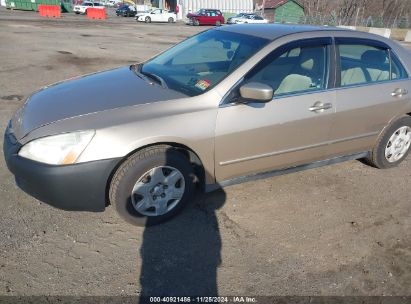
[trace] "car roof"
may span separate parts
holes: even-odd
[[[226,26],[218,28],[217,30],[239,33],[252,36],[260,37],[265,39],[274,40],[283,36],[298,33],[310,32],[323,31],[321,32],[328,31],[352,32],[354,31],[341,28],[321,26],[301,25],[277,24],[237,24],[239,25]]]

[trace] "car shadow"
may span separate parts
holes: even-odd
[[[198,193],[194,201],[190,204],[175,218],[165,223],[156,226],[146,227],[143,236],[143,240],[140,251],[142,262],[140,277],[141,290],[139,303],[150,303],[149,297],[174,296],[218,296],[217,277],[217,269],[221,262],[221,239],[216,212],[225,203],[226,195],[223,190],[218,190],[208,194]]]

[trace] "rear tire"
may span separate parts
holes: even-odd
[[[215,23],[216,26],[221,26],[221,21],[216,21],[216,25]]]
[[[403,116],[394,122],[383,131],[378,140],[370,155],[366,160],[367,163],[379,169],[385,169],[394,167],[400,164],[407,156],[410,150],[411,140],[411,116]]]
[[[145,19],[145,23],[151,23],[151,18],[150,17],[146,17]]]
[[[181,211],[184,206],[192,199],[195,189],[193,168],[185,156],[172,147],[165,145],[160,145],[147,148],[137,152],[129,157],[118,169],[114,175],[110,185],[109,194],[109,199],[112,205],[114,205],[119,215],[129,223],[138,226],[149,226],[158,224],[171,218]]]

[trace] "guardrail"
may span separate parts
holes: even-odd
[[[411,42],[411,30],[403,29],[396,29],[380,28],[364,27],[358,26],[360,27],[350,26],[338,26],[338,27],[352,30],[356,30],[366,32],[372,33],[378,35],[400,41],[409,42]]]

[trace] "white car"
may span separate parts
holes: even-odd
[[[257,24],[262,23],[260,24],[268,23],[269,21],[258,15],[255,15],[251,14],[249,15],[245,15],[242,17],[236,18],[232,18],[235,19],[231,21],[231,23],[240,24],[244,24],[248,23],[253,24]]]
[[[118,4],[122,2],[121,0],[109,0],[105,2],[105,5],[108,7],[114,7]]]
[[[167,22],[171,23],[176,22],[177,18],[177,15],[173,12],[163,9],[155,9],[155,10],[147,12],[137,14],[136,16],[136,20],[142,22],[150,23],[153,22]]]
[[[103,9],[105,8],[102,4],[97,2],[92,2],[86,1],[82,3],[82,4],[74,6],[73,11],[77,14],[85,14],[88,8],[92,8]]]

